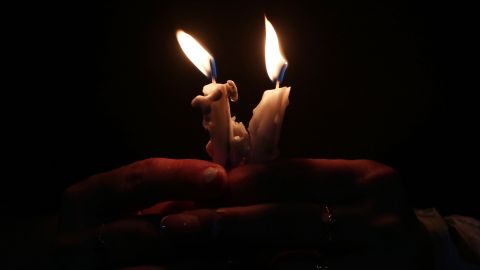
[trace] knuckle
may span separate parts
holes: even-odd
[[[156,158],[149,158],[139,161],[135,162],[126,166],[125,168],[125,172],[128,173],[134,173],[139,172],[146,171],[148,168],[157,166],[158,162]]]
[[[158,171],[172,171],[179,170],[182,166],[184,162],[184,160],[178,159],[175,160],[163,158],[149,158],[133,164],[136,168],[137,169],[142,171],[145,172],[149,170]]]
[[[146,176],[148,168],[155,166],[156,161],[152,158],[136,162],[126,167],[123,172],[124,178],[123,176],[124,181],[120,181],[121,186],[119,186],[120,190],[118,190],[122,193],[128,194],[134,192],[138,187]]]
[[[149,158],[129,165],[122,171],[123,177],[125,180],[120,190],[127,193],[133,193],[135,192],[151,180],[155,178],[159,178],[168,175],[175,175],[181,170],[183,162],[182,160],[173,160],[161,158]]]

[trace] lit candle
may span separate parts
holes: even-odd
[[[266,35],[265,46],[265,57],[267,73],[272,81],[276,84],[276,88],[272,90],[266,90],[263,94],[261,101],[253,111],[253,115],[249,123],[248,129],[250,136],[250,162],[256,162],[266,161],[274,159],[279,155],[278,144],[285,111],[289,101],[288,97],[290,92],[290,87],[280,87],[287,66],[287,62],[281,52],[277,35],[272,25],[265,16]]]
[[[226,84],[220,84],[216,83],[216,71],[214,58],[190,35],[180,30],[177,33],[177,39],[183,51],[193,64],[206,76],[212,78],[212,83],[208,84],[203,87],[203,95],[196,96],[192,101],[192,106],[201,108],[203,113],[203,127],[208,130],[210,135],[210,140],[207,144],[206,148],[213,161],[227,168],[233,167],[243,163],[248,155],[249,137],[244,125],[235,121],[235,117],[231,118],[229,100],[233,102],[237,101],[238,97],[237,87],[233,81],[228,80]]]

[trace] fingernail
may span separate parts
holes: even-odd
[[[220,189],[223,185],[225,176],[224,175],[220,169],[215,167],[207,167],[203,172],[203,178],[204,182],[210,191],[212,190],[210,189]]]
[[[209,183],[211,182],[217,177],[218,173],[218,169],[214,167],[208,167],[208,168],[204,170],[203,174],[205,182]]]
[[[186,214],[175,214],[173,215],[169,215],[164,217],[161,221],[161,229],[169,233],[176,234],[181,234],[194,232],[200,230],[200,222],[197,216]]]

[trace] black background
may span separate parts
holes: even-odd
[[[56,211],[64,188],[90,175],[149,157],[208,158],[203,149],[209,137],[201,125],[202,114],[190,107],[190,102],[208,81],[186,58],[177,44],[175,32],[179,27],[192,34],[208,47],[216,59],[219,81],[234,80],[239,88],[239,102],[232,105],[232,111],[243,123],[248,121],[264,90],[274,87],[266,74],[263,52],[265,13],[275,27],[289,64],[284,84],[292,87],[281,140],[282,157],[355,158],[375,159],[395,167],[402,175],[413,206],[419,207],[436,206],[445,214],[477,215],[478,192],[474,189],[478,180],[477,111],[474,81],[477,76],[473,41],[477,33],[468,7],[459,3],[446,5],[439,3],[394,1],[387,3],[367,1],[322,1],[311,3],[264,1],[216,3],[207,1],[164,3],[157,1],[98,1],[94,3],[85,2],[21,4],[4,10],[8,15],[4,36],[5,73],[3,103],[4,170],[2,180],[2,210],[5,216],[39,215]]]

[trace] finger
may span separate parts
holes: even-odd
[[[203,236],[189,239],[197,243],[188,242],[189,245],[195,244],[200,245],[202,241],[215,241],[219,244],[226,245],[237,245],[269,248],[290,247],[300,247],[305,248],[312,247],[319,248],[331,244],[332,225],[328,218],[328,214],[323,205],[305,203],[292,203],[288,204],[265,204],[239,207],[223,208],[216,210],[200,210],[188,211],[178,214],[169,215],[162,219],[161,226],[168,235],[178,240],[188,233]],[[362,209],[369,209],[368,205],[360,205],[356,210],[348,209],[335,209],[339,212],[342,226],[338,228],[342,231],[343,237],[335,241],[355,243],[361,242],[364,235],[366,212]],[[351,237],[355,236],[354,242]]]
[[[191,201],[168,201],[166,202],[161,202],[137,212],[137,215],[141,216],[142,215],[153,215],[166,216],[166,215],[195,209],[197,208],[195,202]]]
[[[354,207],[336,207],[332,210],[336,220],[334,224],[327,222],[324,208],[315,204],[266,204],[241,207],[223,208],[215,211],[211,210],[202,210],[190,211],[165,217],[162,221],[162,226],[167,234],[174,239],[182,239],[185,234],[190,234],[194,233],[203,237],[190,237],[191,242],[182,242],[184,246],[197,246],[202,247],[202,243],[213,243],[222,247],[223,252],[230,250],[237,252],[243,252],[249,250],[258,256],[262,250],[312,250],[320,251],[333,259],[341,262],[347,257],[357,258],[362,257],[371,259],[379,256],[390,262],[392,258],[398,259],[400,257],[411,262],[417,253],[417,242],[414,236],[416,228],[410,225],[399,215],[378,215],[373,209],[371,203],[360,203]],[[208,233],[211,238],[205,238]]]
[[[409,250],[416,250],[406,240],[411,238],[411,232],[399,216],[376,216],[369,204],[360,204],[355,208],[332,208],[336,221],[333,227],[327,220],[324,207],[313,204],[266,204],[252,206],[225,208],[214,210],[196,210],[170,215],[162,219],[158,217],[141,217],[117,221],[101,227],[100,233],[93,231],[83,234],[74,234],[77,241],[63,242],[70,245],[71,249],[64,245],[63,250],[74,250],[77,255],[80,246],[85,250],[93,250],[100,240],[104,249],[104,259],[110,266],[131,265],[138,263],[167,263],[183,259],[187,256],[191,258],[208,258],[230,254],[254,253],[258,255],[265,250],[307,249],[318,250],[340,257],[346,254],[361,254],[366,251],[379,253],[402,249],[402,254]]]
[[[160,240],[159,228],[160,218],[148,216],[148,222],[146,216],[121,220],[99,226],[98,228],[85,229],[74,233],[62,233],[56,242],[61,252],[59,258],[63,258],[66,264],[76,265],[80,263],[87,269],[95,269],[117,267],[148,263],[159,254],[161,254],[158,244]]]
[[[86,229],[79,232],[62,233],[57,241],[57,245],[66,264],[79,264],[84,265],[86,269],[91,269],[94,264],[109,268],[143,264],[150,264],[161,263],[164,267],[173,264],[177,266],[173,269],[179,269],[176,264],[188,256],[189,260],[199,259],[203,260],[216,252],[210,252],[214,247],[208,242],[210,234],[207,228],[208,224],[207,220],[201,224],[201,228],[186,223],[179,234],[167,234],[161,222],[161,216],[146,215],[123,219],[102,225],[94,229]]]
[[[252,245],[267,247],[276,247],[280,244],[306,241],[304,244],[312,243],[313,239],[324,237],[322,230],[321,209],[314,205],[295,207],[291,206],[262,205],[255,206],[221,209],[217,211],[207,209],[190,211],[171,215],[164,218],[139,216],[135,218],[125,219],[106,224],[94,230],[85,230],[81,232],[62,235],[59,245],[66,254],[76,254],[79,258],[89,257],[84,255],[96,250],[101,246],[103,252],[95,252],[102,255],[102,259],[98,258],[92,263],[100,261],[110,266],[132,265],[136,263],[147,263],[155,260],[164,262],[178,257],[179,253],[199,255],[207,249],[212,250],[217,244],[227,248]]]
[[[178,200],[209,200],[221,194],[227,174],[221,166],[207,161],[186,159],[180,160],[157,158],[153,158],[134,163],[112,171],[93,176],[68,188],[64,195],[64,212],[67,222],[78,225],[91,223],[95,224],[126,213],[133,213],[161,201]]]
[[[287,206],[283,209],[278,209],[273,205],[263,205],[240,208],[223,209],[219,211],[209,210],[196,210],[168,216],[160,221],[159,217],[152,217],[146,220],[144,216],[116,221],[102,226],[97,230],[86,230],[81,233],[64,235],[60,244],[61,250],[68,254],[75,254],[78,259],[62,256],[75,263],[90,258],[92,254],[103,257],[92,259],[91,264],[101,263],[109,267],[150,263],[158,263],[167,264],[185,256],[204,257],[216,255],[225,256],[223,249],[234,250],[235,255],[242,251],[253,251],[250,246],[255,243],[253,247],[272,248],[277,248],[280,243],[285,243],[285,236],[291,244],[293,240],[290,228],[298,232],[298,226],[291,228],[294,222],[300,214],[296,215],[289,220],[291,214],[306,212],[307,208],[299,212]],[[318,224],[322,226],[321,222],[316,216],[313,221],[303,224]],[[318,227],[309,231],[316,235]],[[95,252],[101,243],[102,252]],[[287,218],[286,225],[284,220],[280,221],[280,217]],[[304,220],[312,215],[304,216]],[[308,210],[314,206],[307,206]],[[312,243],[309,238],[307,243]],[[301,239],[295,239],[296,243]]]
[[[260,164],[252,164],[236,168],[229,172],[228,177],[229,194],[227,199],[233,204],[246,204],[281,201],[342,203],[356,201],[367,194],[372,195],[386,194],[390,196],[396,196],[399,190],[397,173],[392,169],[376,162],[365,160],[336,160],[314,159],[292,159]]]

